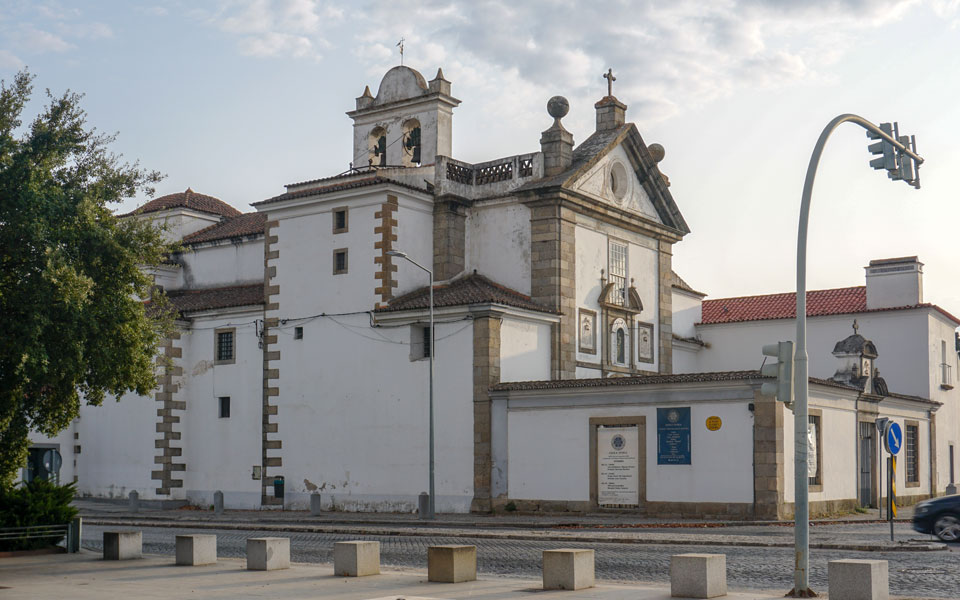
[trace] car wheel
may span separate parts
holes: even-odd
[[[960,519],[957,515],[948,515],[939,516],[933,526],[933,533],[941,540],[945,542],[955,542],[960,541]]]

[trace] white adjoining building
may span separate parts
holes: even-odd
[[[305,508],[312,493],[337,510],[412,511],[428,482],[428,356],[435,356],[437,510],[445,513],[514,508],[533,511],[626,509],[651,514],[785,517],[792,511],[792,428],[790,411],[760,392],[760,345],[791,336],[775,328],[742,334],[757,321],[710,318],[719,300],[706,300],[671,271],[672,246],[690,232],[659,168],[665,149],[647,142],[625,118],[626,106],[609,94],[596,103],[596,128],[578,146],[561,122],[569,106],[560,96],[547,103],[552,125],[541,134],[540,150],[472,165],[452,158],[452,114],[458,103],[441,71],[430,82],[407,66],[386,73],[375,97],[368,88],[355,100],[352,168],[343,174],[287,185],[283,194],[255,203],[256,213],[241,214],[224,201],[188,190],[149,201],[129,216],[163,223],[185,249],[152,274],[179,312],[178,333],[163,346],[166,364],[157,393],[81,409],[80,417],[56,439],[37,439],[32,457],[53,446],[64,456],[60,480],[74,479],[84,496],[122,498],[135,489],[142,499],[210,505],[215,490],[223,491],[227,508]],[[811,334],[812,342],[840,342],[829,361],[811,352],[812,460],[809,468],[814,510],[830,510],[877,502],[876,464],[865,476],[857,472],[862,424],[882,415],[900,420],[919,441],[914,456],[920,484],[905,489],[915,499],[944,491],[946,454],[959,428],[955,396],[919,384],[933,363],[915,360],[886,340],[900,339],[879,313],[858,317],[863,336],[851,334],[848,316]],[[950,333],[957,323],[948,314],[919,302],[889,315],[924,315],[895,326],[926,337]],[[427,274],[392,252],[400,249],[435,275],[435,347],[429,342]],[[861,364],[875,360],[883,366],[885,383]],[[952,366],[957,357],[951,346],[941,362]],[[35,459],[26,477],[44,475]]]

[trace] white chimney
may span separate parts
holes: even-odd
[[[867,309],[878,309],[917,305],[923,302],[923,265],[916,256],[873,260],[866,269]]]

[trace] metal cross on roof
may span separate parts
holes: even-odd
[[[853,327],[854,333],[855,335],[858,334],[859,325],[856,319],[854,319],[852,327]]]
[[[608,80],[608,96],[612,96],[612,85],[613,81],[616,81],[616,77],[612,74],[612,68],[610,68],[607,73],[604,74],[603,77]]]
[[[401,39],[396,45],[400,50],[399,49],[400,53],[401,67],[403,65],[404,45],[405,40],[406,39],[402,38]]]

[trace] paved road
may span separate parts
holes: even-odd
[[[478,568],[482,574],[539,578],[542,550],[563,547],[588,547],[596,550],[596,575],[599,580],[627,582],[669,582],[669,555],[684,552],[723,553],[727,555],[728,585],[735,589],[789,589],[792,585],[793,551],[787,548],[749,548],[698,546],[671,546],[616,544],[578,544],[551,542],[404,536],[367,536],[309,533],[289,533],[293,562],[331,563],[333,542],[354,539],[375,540],[381,542],[381,562],[385,566],[425,569],[427,546],[451,543],[472,543],[478,547]],[[811,586],[826,592],[827,561],[843,558],[885,559],[889,561],[891,595],[912,597],[957,598],[960,593],[960,551],[942,552],[846,552],[813,550],[811,554]],[[174,535],[186,533],[216,533],[218,537],[218,554],[225,557],[244,557],[246,538],[279,534],[268,532],[175,528],[143,528],[144,552],[154,554],[174,554]],[[83,526],[83,546],[93,550],[102,550],[102,526]]]

